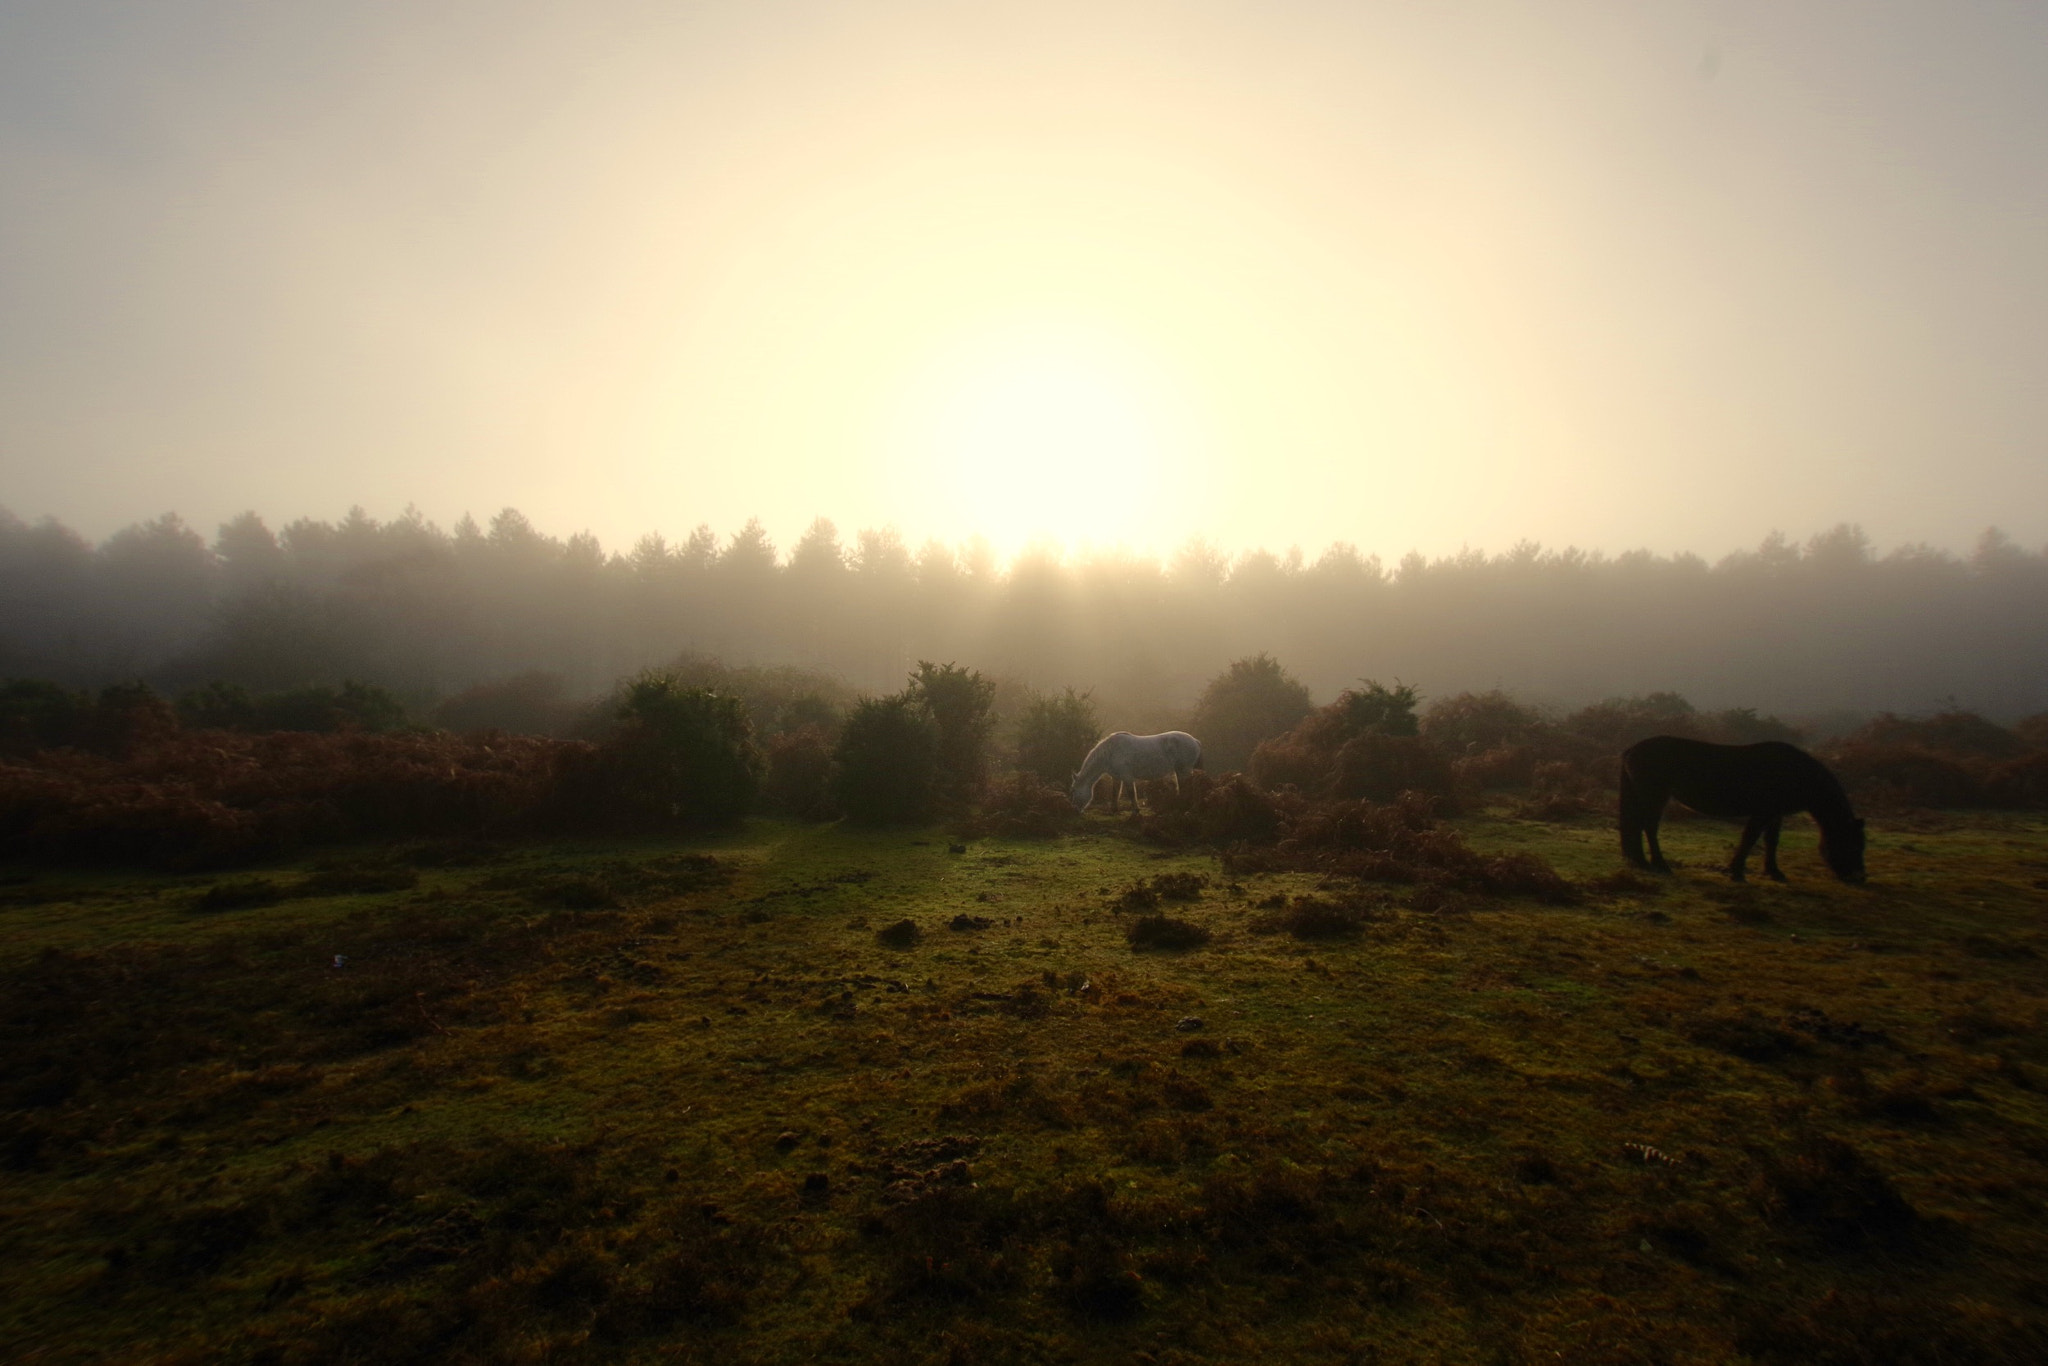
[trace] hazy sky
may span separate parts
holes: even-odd
[[[1917,539],[1960,548],[1992,522],[2034,547],[2048,534],[2048,7],[2037,3],[950,4],[0,2],[0,505],[100,534],[169,508],[205,530],[245,507],[273,520],[419,507],[441,523],[514,504],[553,533],[592,529],[608,544],[761,516],[785,547],[812,517],[1013,547],[1036,535],[1162,549],[1200,533],[1230,548],[1352,541],[1385,555],[1540,542],[1712,553],[1859,520],[1881,547]]]

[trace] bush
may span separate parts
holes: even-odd
[[[846,685],[832,674],[785,665],[729,666],[709,656],[683,655],[662,669],[681,684],[739,698],[759,737],[768,737],[814,725],[833,740],[853,697]]]
[[[84,744],[94,703],[88,694],[41,680],[15,679],[0,684],[0,752],[19,755],[33,753],[41,749]]]
[[[1526,743],[1491,748],[1454,761],[1451,766],[1454,779],[1462,787],[1479,790],[1519,788],[1529,786],[1539,765],[1536,749]]]
[[[1031,700],[1019,722],[1015,763],[1019,772],[1033,775],[1063,791],[1102,732],[1089,693],[1079,693],[1069,686],[1061,695],[1038,695]]]
[[[1226,671],[1210,681],[1198,699],[1191,722],[1192,731],[1203,744],[1206,767],[1218,772],[1243,770],[1260,742],[1288,731],[1310,713],[1313,704],[1307,688],[1270,657],[1263,653],[1233,662]]]
[[[1866,746],[1888,749],[1910,749],[1959,758],[2010,759],[2019,756],[2027,747],[2020,736],[1975,713],[1953,710],[1926,717],[1908,718],[1889,713],[1882,714],[1843,740],[1843,747]]]
[[[1414,687],[1397,683],[1390,689],[1371,679],[1361,679],[1361,688],[1347,690],[1336,700],[1347,728],[1352,733],[1370,732],[1389,736],[1412,737],[1418,734],[1419,724],[1414,712],[1420,695]]]
[[[1287,734],[1261,743],[1251,758],[1251,777],[1269,791],[1291,785],[1310,797],[1368,797],[1386,802],[1405,790],[1420,790],[1449,801],[1455,788],[1449,761],[1433,743],[1416,735],[1415,690],[1405,686],[1387,689],[1369,679],[1361,689],[1348,690],[1329,705],[1312,713]]]
[[[1421,738],[1365,732],[1347,741],[1337,753],[1328,792],[1339,799],[1360,798],[1387,803],[1406,791],[1420,791],[1448,801],[1455,789],[1450,763],[1439,750]]]
[[[1967,808],[1988,805],[1989,765],[1981,760],[1972,760],[1918,746],[1891,745],[1864,742],[1843,744],[1828,754],[1830,765],[1855,801],[1879,807]]]
[[[1761,716],[1752,708],[1743,707],[1699,715],[1698,723],[1705,738],[1722,744],[1750,744],[1772,740],[1798,744],[1806,738],[1800,729],[1773,716]]]
[[[1034,775],[1021,771],[1005,782],[994,785],[987,791],[979,811],[956,829],[962,837],[1049,838],[1084,826],[1083,819],[1074,809],[1064,789],[1049,788]]]
[[[993,707],[996,685],[978,672],[949,663],[942,666],[920,660],[909,690],[935,727],[937,772],[940,798],[953,806],[964,806],[978,796],[988,777],[987,750],[994,724]]]
[[[350,729],[372,732],[394,731],[407,723],[406,707],[384,688],[351,680],[339,687],[316,686],[253,696],[238,685],[218,681],[179,697],[176,709],[186,725],[198,729],[262,732],[289,731],[327,733]]]
[[[628,683],[617,711],[621,726],[600,748],[597,760],[605,796],[613,815],[629,824],[700,823],[733,820],[751,810],[758,785],[759,758],[745,711],[737,698],[682,684],[671,675],[656,672],[642,675]]]
[[[99,755],[71,749],[49,751],[26,763],[0,765],[0,855],[52,861],[193,868],[224,866],[285,854],[311,842],[395,836],[468,836],[497,831],[581,828],[594,819],[589,799],[563,800],[563,780],[589,767],[590,747],[522,737],[497,737],[489,744],[442,734],[280,733],[256,736],[216,731],[166,736],[127,756]]]
[[[930,819],[937,802],[939,730],[910,690],[887,697],[860,699],[846,720],[835,752],[831,788],[836,803],[849,819],[868,824],[917,823]]]
[[[1660,692],[1628,698],[1611,698],[1581,709],[1565,718],[1561,727],[1568,733],[1597,746],[1603,754],[1618,754],[1638,741],[1656,735],[1673,735],[1691,738],[1706,738],[1692,703],[1674,692]]]
[[[1462,693],[1435,701],[1420,720],[1420,735],[1450,755],[1469,756],[1512,747],[1527,746],[1544,724],[1538,714],[1497,689],[1484,693]]]
[[[771,738],[767,744],[766,776],[762,791],[763,803],[770,811],[804,820],[830,820],[838,814],[831,794],[832,748],[821,725],[807,725]]]
[[[566,699],[564,681],[559,675],[542,671],[531,671],[495,682],[479,684],[443,702],[434,713],[435,724],[457,733],[493,730],[511,733],[567,737],[574,733],[585,709]]]

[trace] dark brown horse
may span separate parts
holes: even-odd
[[[1766,875],[1775,880],[1786,880],[1775,860],[1783,816],[1808,811],[1820,827],[1822,856],[1839,879],[1857,884],[1864,880],[1865,822],[1856,817],[1838,780],[1818,759],[1789,744],[1775,741],[1746,745],[1722,745],[1672,736],[1656,736],[1630,747],[1622,756],[1619,819],[1623,855],[1631,865],[1669,872],[1658,842],[1658,829],[1667,800],[1673,797],[1704,815],[1747,819],[1739,843],[1726,871],[1731,880],[1744,880],[1746,860],[1760,834],[1764,841]],[[1650,857],[1646,862],[1642,846],[1646,835]]]

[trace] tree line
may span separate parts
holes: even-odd
[[[620,679],[687,655],[813,671],[877,693],[898,686],[920,659],[971,659],[986,675],[1041,690],[1089,689],[1106,724],[1147,731],[1184,721],[1203,683],[1235,659],[1265,652],[1282,659],[1317,696],[1333,696],[1365,676],[1399,680],[1429,696],[1501,689],[1546,707],[1571,708],[1612,696],[1677,691],[1710,708],[1749,706],[1813,722],[1830,714],[1965,708],[2008,719],[2048,708],[2048,558],[1990,530],[1968,556],[1915,545],[1880,553],[1857,527],[1841,526],[1798,543],[1778,535],[1712,563],[1695,555],[1605,554],[1522,544],[1501,555],[1407,556],[1392,565],[1340,543],[1315,557],[1254,551],[1231,557],[1198,539],[1163,560],[1118,552],[1030,551],[1001,566],[983,544],[910,546],[886,529],[846,538],[821,518],[784,552],[756,520],[724,538],[701,526],[678,544],[650,534],[627,551],[608,551],[588,534],[553,537],[513,510],[444,530],[414,512],[382,523],[357,508],[335,523],[302,518],[276,531],[251,512],[205,536],[170,513],[93,544],[61,524],[0,513],[0,674],[89,686],[139,680],[172,695],[220,682],[257,693],[374,683],[424,712],[473,688],[520,679],[572,701],[601,696]]]

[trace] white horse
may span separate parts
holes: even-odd
[[[1091,749],[1073,778],[1069,796],[1077,811],[1085,811],[1092,801],[1097,780],[1106,773],[1114,778],[1111,812],[1115,813],[1124,785],[1129,784],[1134,811],[1139,807],[1135,782],[1173,777],[1178,792],[1183,778],[1201,764],[1201,744],[1194,736],[1178,731],[1142,736],[1119,731],[1104,738]]]

